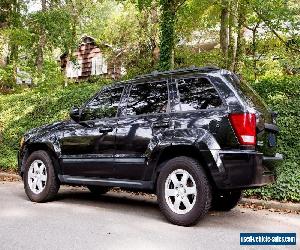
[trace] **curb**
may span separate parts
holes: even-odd
[[[21,181],[22,179],[19,175],[10,173],[2,172],[0,172],[0,181]]]
[[[260,206],[264,208],[265,209],[284,210],[300,213],[300,203],[282,202],[270,200],[269,201],[257,199],[243,198],[242,198],[240,202],[240,204],[245,205],[249,205]]]
[[[282,202],[270,200],[269,201],[258,199],[242,198],[239,204],[244,205],[253,205],[257,207],[261,207],[265,209],[282,210],[290,211],[300,213],[300,203]],[[0,181],[20,181],[22,180],[20,176],[16,174],[3,172],[0,172]]]

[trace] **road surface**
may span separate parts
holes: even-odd
[[[104,196],[94,197],[88,190],[83,188],[61,187],[56,200],[48,203],[40,204],[30,202],[26,196],[21,182],[0,182],[0,249],[6,250],[11,249],[65,249],[173,249],[202,249],[206,250],[213,249],[260,249],[257,246],[247,247],[239,245],[239,233],[244,232],[297,232],[297,246],[273,247],[268,246],[261,249],[300,249],[299,241],[300,229],[300,215],[292,214],[276,213],[265,210],[256,211],[238,207],[229,212],[211,212],[200,222],[196,226],[188,228],[176,226],[167,222],[159,211],[155,198],[152,198],[125,193],[111,192]]]

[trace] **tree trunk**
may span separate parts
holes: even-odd
[[[19,47],[15,44],[14,43],[10,43],[9,49],[9,53],[8,60],[7,64],[10,64],[18,61],[18,51]]]
[[[153,3],[151,9],[151,14],[150,18],[151,22],[151,32],[150,30],[151,39],[150,37],[151,43],[151,65],[153,69],[157,63],[159,59],[159,46],[157,42],[157,35],[156,23],[157,25],[159,21],[158,14],[158,8],[156,3],[154,1],[154,5]]]
[[[43,34],[40,35],[39,44],[37,49],[36,64],[38,73],[39,72],[41,72],[43,67],[44,57],[43,52],[44,54],[45,39],[45,35]]]
[[[173,65],[173,55],[175,35],[175,21],[176,15],[175,0],[160,0],[161,9],[162,13],[161,12],[160,31],[160,57],[159,66],[161,70],[168,70],[172,69]]]
[[[233,65],[233,71],[235,72],[239,70],[240,66],[241,56],[243,55],[244,45],[244,33],[245,15],[245,3],[241,0],[238,7],[238,16],[237,39],[237,45],[235,61]]]
[[[229,24],[229,53],[228,57],[227,68],[228,68],[233,71],[235,63],[236,63],[237,43],[237,36],[238,38],[237,29],[237,25],[238,27],[237,20],[237,12],[239,1],[232,1],[230,4]]]
[[[10,20],[5,20],[6,22],[4,27],[3,28],[7,27],[18,28],[19,24],[20,14],[19,4],[15,0],[11,0],[11,4],[8,6],[7,7],[6,12],[10,15],[14,16],[14,18]],[[8,52],[9,50],[8,57],[6,63],[8,64],[12,64],[17,62],[18,61],[18,57],[19,47],[15,42],[14,39],[8,39],[6,40],[3,36],[3,41],[4,45],[7,41],[8,45]],[[8,18],[8,16],[4,16],[4,18]]]
[[[252,48],[253,64],[253,68],[254,78],[256,81],[257,77],[257,60],[256,56],[257,46],[256,35],[257,37],[257,28],[259,27],[259,23],[257,23],[257,25],[253,28],[252,33]]]
[[[220,45],[222,54],[224,59],[223,64],[224,67],[227,67],[228,56],[229,40],[229,7],[228,9],[229,4],[228,0],[221,0],[221,6],[220,25]]]
[[[157,62],[159,59],[159,55],[160,53],[158,45],[157,45],[155,40],[154,42],[154,38],[151,42],[152,46],[151,44],[151,67],[154,68],[157,63]]]
[[[44,60],[44,49],[46,41],[46,37],[43,29],[41,26],[40,31],[39,43],[37,49],[36,61],[37,71],[40,72],[42,71]],[[41,0],[42,6],[42,12],[45,12],[46,10],[46,0]]]

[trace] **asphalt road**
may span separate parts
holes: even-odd
[[[0,182],[0,250],[15,249],[65,249],[174,249],[202,249],[206,250],[213,249],[259,249],[257,246],[251,248],[239,245],[239,232],[297,232],[297,246],[279,247],[262,247],[261,249],[300,249],[300,215],[276,213],[265,210],[255,211],[238,207],[228,213],[210,212],[198,225],[188,228],[176,226],[168,223],[160,213],[154,197],[152,198],[124,193],[111,192],[104,196],[95,197],[91,195],[87,189],[65,187],[61,188],[56,200],[48,203],[40,204],[30,202],[25,195],[22,183],[18,182],[13,183]]]

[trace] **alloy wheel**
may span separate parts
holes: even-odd
[[[28,175],[28,184],[30,189],[34,194],[38,194],[42,192],[45,189],[47,181],[47,172],[45,164],[40,160],[34,160],[31,164],[29,168]]]
[[[174,213],[179,214],[185,214],[192,210],[196,202],[197,194],[197,190],[195,181],[191,174],[187,171],[182,169],[175,169],[167,178],[165,184],[165,199],[169,207]]]

